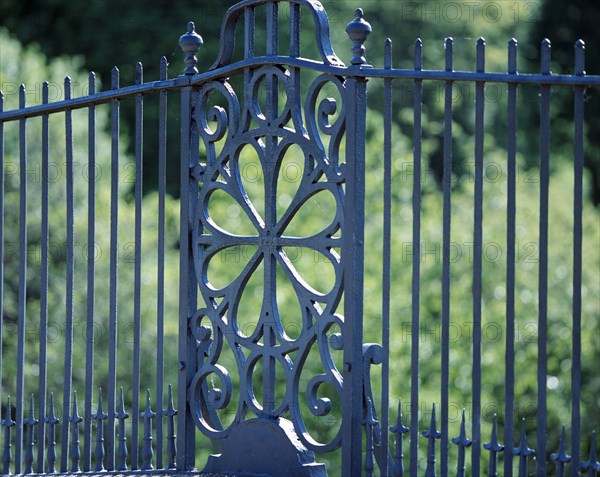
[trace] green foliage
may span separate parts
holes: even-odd
[[[374,28],[366,44],[366,56],[373,65],[381,67],[383,63],[383,42],[388,35],[394,42],[394,67],[413,68],[413,43],[418,36],[424,42],[424,69],[444,69],[443,38],[454,37],[454,70],[473,70],[475,66],[475,40],[482,35],[486,40],[486,71],[507,71],[506,41],[512,37],[519,39],[518,67],[521,72],[539,72],[539,47],[542,37],[553,40],[553,72],[573,72],[573,41],[582,37],[588,44],[587,73],[600,74],[596,55],[588,53],[598,51],[598,7],[593,0],[578,0],[574,2],[558,2],[547,0],[505,3],[494,2],[462,3],[449,0],[429,0],[421,2],[398,2],[394,0],[370,0],[361,4],[366,18]],[[198,55],[200,72],[206,71],[216,57],[219,45],[220,24],[226,10],[235,1],[205,1],[192,5],[180,2],[153,2],[152,9],[138,1],[96,0],[86,3],[85,7],[73,2],[49,2],[41,0],[3,0],[1,24],[26,44],[37,42],[45,54],[51,57],[62,55],[81,55],[85,69],[96,71],[102,78],[109,78],[111,68],[115,65],[121,69],[121,85],[133,84],[134,77],[133,61],[142,61],[146,80],[158,78],[159,58],[164,55],[171,64],[170,77],[181,74],[184,56],[177,43],[189,19],[195,21],[197,30],[205,40]],[[349,63],[351,46],[343,27],[353,18],[356,2],[348,0],[331,0],[322,2],[329,16],[334,49],[345,63]],[[600,202],[599,150],[597,122],[588,121],[586,164],[592,174],[591,194],[596,205]],[[302,19],[302,56],[316,58],[312,20],[305,14]],[[562,98],[553,100],[553,115],[558,120],[572,119],[570,94]],[[472,115],[473,101],[455,103],[454,112],[456,122],[466,129]],[[289,7],[283,2],[280,6],[280,49],[284,55],[287,50]],[[553,134],[553,149],[568,143],[572,129],[568,121]],[[519,127],[527,134],[539,123],[533,107],[519,119]],[[145,190],[155,189],[157,174],[155,164],[149,163],[144,172]],[[441,180],[441,145],[437,144],[428,164]],[[256,39],[264,38],[264,12],[257,9]],[[178,196],[178,175],[174,172],[167,175],[169,193]],[[592,89],[588,94],[587,111],[597,110],[598,93]],[[134,128],[133,110],[123,110],[123,123],[125,128]],[[382,94],[372,91],[370,103],[382,111]],[[463,163],[469,159],[458,154],[454,158],[455,174],[464,169]],[[145,150],[156,150],[156,135],[145,137]],[[177,128],[168,128],[168,142],[178,144]],[[146,107],[145,116],[154,122],[158,116],[157,108]],[[536,142],[528,145],[528,158],[539,156]],[[498,140],[504,136],[505,123],[491,132]],[[177,150],[169,149],[170,161],[177,161]],[[535,100],[539,91],[528,89],[527,96]],[[236,38],[238,52],[243,44],[240,30]],[[257,55],[264,54],[264,45],[257,41]],[[176,124],[177,114],[171,111],[169,123]],[[437,104],[432,106],[438,112],[443,105]],[[532,159],[525,167],[536,167]]]
[[[4,2],[3,24],[25,41],[39,41],[38,49],[23,48],[5,33],[0,33],[0,85],[7,95],[6,110],[17,106],[17,80],[47,78],[62,98],[62,73],[96,66],[106,85],[113,62],[121,66],[137,57],[146,64],[146,79],[157,78],[157,58],[163,54],[175,64],[170,76],[180,72],[182,55],[176,42],[190,13],[206,43],[199,54],[201,71],[206,70],[216,55],[219,21],[226,6],[208,3],[193,11],[183,4],[154,4],[151,10],[131,3],[95,2],[86,9],[47,5],[44,17],[56,19],[52,26],[43,25],[37,1]],[[482,436],[487,441],[494,412],[503,428],[506,243],[506,91],[487,84],[490,100],[486,102],[483,265]],[[454,165],[451,262],[450,437],[458,435],[460,410],[467,407],[467,420],[471,419],[473,215],[473,85],[455,84],[453,161]],[[550,222],[548,327],[548,450],[556,450],[560,424],[570,422],[573,184],[570,145],[571,122],[562,117],[562,106],[553,107],[560,141],[553,143]],[[404,10],[407,4],[381,0],[362,5],[374,30],[366,44],[368,61],[380,67],[384,34],[394,33],[394,65],[411,68],[414,40],[419,35],[424,41],[425,68],[444,68],[443,37],[455,37],[455,69],[474,69],[475,38],[483,33],[486,38],[486,71],[506,71],[506,41],[509,37],[528,38],[531,11],[506,9],[496,22],[448,21],[452,2],[437,2],[438,18]],[[537,90],[520,89],[517,197],[515,391],[515,417],[527,419],[529,433],[536,427],[537,294],[539,181],[537,167],[537,121],[529,111],[537,107]],[[440,401],[442,205],[440,190],[443,120],[443,91],[426,83],[423,119],[423,165],[421,287],[420,399],[421,427],[427,426],[432,403]],[[412,83],[398,81],[394,90],[392,249],[391,416],[395,416],[396,399],[402,399],[405,419],[410,416],[410,343],[412,236]],[[383,98],[380,80],[369,81],[369,100],[376,108],[368,115],[368,138],[365,300],[365,341],[380,342],[382,251],[382,115]],[[582,450],[592,430],[598,428],[600,344],[598,340],[600,239],[598,210],[586,199],[583,216],[584,246],[582,362]],[[110,193],[110,141],[106,107],[98,108],[97,162],[103,173],[97,184],[97,246],[95,303],[96,349],[94,386],[106,387],[108,338]],[[18,275],[18,124],[6,125],[5,163],[6,191],[3,394],[14,392]],[[134,220],[130,177],[135,168],[127,152],[132,145],[122,141],[119,207],[119,324],[119,382],[124,385],[130,409],[133,303],[132,229]],[[86,286],[87,186],[82,170],[87,160],[87,120],[85,111],[74,112],[75,171],[76,223],[76,276],[74,386],[82,390],[84,382]],[[58,395],[62,386],[65,302],[65,168],[50,187],[51,240],[60,245],[50,263],[48,317],[59,337],[49,348],[48,388]],[[142,386],[153,383],[156,328],[156,194],[148,194],[144,200],[142,315]],[[166,316],[166,382],[175,382],[178,272],[178,201],[167,198]],[[39,314],[40,172],[30,174],[28,250],[32,250],[28,275],[28,323],[35,323]],[[316,289],[328,289],[333,276],[327,261],[302,248],[293,261],[303,278]],[[252,250],[217,254],[210,263],[209,280],[217,286],[232,282],[252,254]],[[324,2],[330,17],[334,47],[339,56],[348,63],[350,46],[343,28],[353,16],[354,3]],[[328,224],[333,205],[328,194],[318,194],[287,231],[292,235],[320,230],[322,224],[312,221],[316,213]],[[215,197],[209,212],[226,230],[252,234],[252,225],[245,222],[243,212],[224,195]],[[263,303],[262,269],[255,271],[243,295],[244,330],[252,330]],[[277,301],[286,329],[292,337],[300,319],[296,295],[285,276],[279,275]],[[37,391],[38,329],[32,326],[27,336],[26,392]],[[51,116],[51,161],[64,164],[63,114]],[[316,419],[302,409],[311,431],[324,440],[339,426],[339,408],[334,408],[334,417]],[[27,121],[29,161],[41,172],[40,120]],[[264,198],[263,178],[246,174],[244,186],[259,208]],[[283,213],[298,185],[291,175],[280,183],[278,213]],[[534,46],[520,42],[519,70],[536,70],[527,63],[536,57],[537,42]],[[306,379],[323,371],[319,356],[314,352],[308,357]],[[302,169],[302,152],[294,149],[286,158],[289,172]],[[303,54],[316,59],[310,22],[306,26]],[[155,163],[144,164],[145,191],[155,187]],[[28,105],[41,102],[41,87],[37,83],[27,96]],[[50,55],[86,54],[75,59],[57,58],[47,64],[39,49]],[[250,172],[257,159],[246,149],[240,159]],[[595,175],[585,176],[586,198],[593,195]],[[131,84],[133,68],[123,68],[121,85]],[[171,191],[176,195],[177,167],[170,167]],[[178,144],[178,128],[169,128],[169,144]],[[170,147],[169,164],[178,164],[178,149]],[[233,419],[234,404],[222,413],[226,423]],[[224,348],[224,364],[232,368],[231,350]],[[86,85],[84,74],[75,75],[73,84]],[[322,396],[336,398],[332,389],[322,389]],[[598,153],[591,140],[588,157]],[[375,371],[374,386],[377,396],[380,382]],[[157,150],[150,139],[144,150]],[[537,12],[542,3],[527,2]],[[152,105],[146,118],[153,123]],[[168,124],[178,124],[178,113]],[[208,451],[202,441],[202,458]]]
[[[106,107],[98,107],[96,114],[96,236],[88,238],[88,191],[90,172],[88,157],[87,109],[73,111],[74,207],[74,267],[75,275],[73,351],[73,386],[82,396],[85,381],[86,311],[88,293],[87,272],[89,256],[95,265],[94,312],[94,387],[107,388],[110,254],[111,138],[106,132],[108,116]],[[54,392],[55,404],[62,402],[64,349],[66,342],[66,269],[67,257],[65,132],[64,114],[54,114],[49,117],[49,218],[48,345],[48,392]],[[25,394],[37,393],[39,366],[41,275],[42,160],[41,155],[41,118],[27,120],[27,256],[28,260],[27,287]],[[18,121],[5,125],[5,217],[3,327],[3,396],[15,394],[19,275],[18,264],[21,251],[19,243],[19,166]],[[126,153],[127,141],[121,140],[119,169],[118,302],[117,353],[119,361],[117,384],[123,385],[129,409],[132,395],[132,379],[134,264],[134,205],[126,200],[135,171],[135,165]],[[27,78],[46,79],[49,83],[49,92],[62,92],[62,72],[73,71],[72,84],[86,85],[87,79],[80,71],[81,59],[58,58],[47,62],[36,48],[24,47],[0,29],[2,52],[0,59],[0,84],[16,86],[6,95],[6,110],[18,106],[17,79]],[[142,205],[143,215],[141,309],[142,323],[141,346],[143,359],[140,382],[153,389],[156,363],[144,357],[156,355],[157,274],[157,193],[145,196]],[[178,290],[178,266],[166,266],[165,271],[165,343],[176,341],[178,325],[178,296],[168,290]],[[178,201],[166,197],[166,264],[177,264],[179,230]],[[165,366],[165,382],[176,383],[176,348],[167,344]],[[41,104],[41,84],[37,83],[38,89],[27,89],[27,105]]]

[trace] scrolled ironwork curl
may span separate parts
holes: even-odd
[[[223,427],[221,422],[216,413],[217,410],[224,409],[229,405],[233,392],[233,387],[231,377],[228,371],[221,364],[213,364],[206,362],[200,368],[195,375],[189,387],[192,403],[191,407],[196,423],[197,427],[211,438],[221,438],[228,433],[229,429]],[[220,384],[209,389],[207,381],[210,376],[216,376]]]
[[[329,74],[324,74],[317,77],[310,86],[306,96],[305,107],[305,117],[307,130],[310,138],[318,144],[323,151],[326,151],[321,137],[321,133],[330,137],[329,144],[326,152],[329,161],[337,166],[339,159],[339,151],[341,140],[345,131],[346,122],[345,99],[346,89],[344,84],[340,78]],[[332,85],[337,91],[341,98],[340,105],[336,99],[332,97],[328,97],[324,98],[317,104],[320,93],[325,89],[326,85]],[[337,118],[332,123],[329,119],[337,113]]]
[[[300,441],[311,451],[328,452],[341,446],[341,427],[334,436],[318,441],[309,431],[298,408],[304,393],[308,412],[319,419],[334,414],[334,402],[341,402],[343,381],[331,354],[343,348],[344,318],[336,313],[343,293],[343,271],[340,253],[342,243],[344,190],[338,163],[338,148],[345,129],[344,83],[333,75],[320,75],[311,85],[305,103],[306,125],[303,120],[296,74],[280,66],[266,65],[247,71],[243,97],[245,102],[241,110],[231,86],[225,81],[213,81],[199,88],[194,113],[199,139],[203,140],[207,157],[191,170],[191,177],[200,183],[192,233],[192,250],[199,290],[205,304],[190,320],[191,332],[197,342],[198,365],[189,389],[193,416],[197,427],[208,437],[218,440],[225,438],[249,414],[273,418],[289,416]],[[335,278],[325,289],[312,287],[287,254],[293,247],[311,249],[329,263]],[[312,199],[326,196],[335,209],[330,223],[325,223],[320,231],[307,234],[290,233],[286,230]],[[285,210],[275,212],[278,196],[278,185],[286,155],[291,146],[297,146],[303,154],[303,172]],[[236,246],[250,246],[254,251],[226,283],[210,284],[209,271],[219,253]],[[239,324],[247,310],[239,308],[249,283],[260,265],[263,269],[265,286],[261,310],[251,331],[242,330]],[[300,307],[301,331],[288,337],[275,298],[279,280],[285,280],[291,287]],[[264,204],[258,205],[245,189],[240,163],[241,151],[253,147],[265,183]],[[254,230],[243,235],[220,221],[219,213],[211,214],[211,198],[224,193],[250,221]],[[230,376],[239,373],[239,384],[235,384],[237,407],[234,419],[228,425],[220,421],[217,410],[230,409],[235,387]],[[305,365],[312,348],[318,349],[320,369],[307,372]],[[333,85],[342,101],[331,98],[319,99],[327,85]],[[226,98],[228,105],[210,105],[209,98],[216,93]],[[255,394],[260,360],[262,364],[262,394]],[[222,354],[226,346],[236,362],[225,366]],[[284,379],[275,381],[275,369],[283,371]],[[285,102],[277,103],[282,86],[285,90]],[[301,377],[309,380],[306,389],[301,389]],[[328,146],[324,147],[321,135],[330,137]],[[328,334],[334,326],[339,328],[340,333]],[[259,97],[264,91],[267,99],[261,104]],[[277,385],[284,394],[274,393]]]

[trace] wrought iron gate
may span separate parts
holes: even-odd
[[[328,470],[343,475],[437,475],[438,439],[440,475],[485,474],[496,475],[500,455],[507,475],[527,476],[534,452],[528,446],[525,420],[517,437],[515,344],[519,315],[515,310],[517,235],[517,90],[530,84],[539,87],[540,122],[538,311],[537,315],[536,476],[548,475],[551,460],[557,475],[594,475],[600,468],[593,436],[589,455],[581,451],[582,392],[581,371],[582,320],[598,320],[582,312],[582,256],[584,100],[586,88],[599,88],[600,76],[585,75],[583,41],[575,44],[575,75],[557,75],[550,73],[550,42],[544,39],[540,74],[517,73],[517,42],[508,42],[508,73],[485,72],[485,41],[477,40],[476,72],[453,71],[453,39],[445,39],[445,70],[423,70],[421,40],[415,43],[413,69],[394,69],[390,39],[386,42],[384,68],[368,65],[363,46],[371,30],[360,9],[345,29],[352,43],[349,67],[332,50],[327,14],[316,0],[246,0],[229,9],[223,20],[219,57],[207,72],[198,73],[196,56],[203,42],[192,22],[179,42],[186,55],[184,75],[168,80],[166,59],[162,59],[160,81],[143,83],[141,64],[136,67],[136,85],[120,88],[118,69],[113,70],[111,89],[96,93],[95,76],[89,75],[89,94],[72,98],[70,79],[65,80],[65,100],[49,102],[46,82],[41,105],[26,106],[26,87],[20,87],[18,109],[0,112],[0,180],[2,260],[0,286],[5,284],[5,216],[18,224],[18,266],[10,270],[18,279],[14,355],[18,366],[7,387],[16,395],[15,408],[5,398],[3,473],[101,472],[166,469],[187,473],[197,467],[213,473],[318,476],[328,472],[317,460],[334,452],[341,465]],[[556,454],[548,446],[547,403],[549,308],[550,95],[553,88],[573,88],[574,113],[573,150],[574,179],[571,344],[570,457],[564,427]],[[506,229],[504,353],[503,429],[483,418],[485,311],[482,307],[484,252],[485,86],[492,83],[507,87]],[[463,408],[459,434],[451,438],[451,319],[453,90],[460,81],[473,85],[475,106],[472,229],[471,415],[469,432]],[[440,406],[423,413],[420,403],[423,326],[421,295],[423,253],[429,253],[422,234],[423,158],[422,124],[424,83],[441,84],[444,91],[440,300]],[[50,116],[59,113],[65,115],[65,174],[64,389],[47,389],[49,256]],[[111,144],[110,229],[98,230],[96,176],[87,181],[87,259],[79,266],[75,257],[75,215],[73,110],[88,109],[88,170],[96,172],[96,107],[110,104]],[[181,94],[178,361],[165,361],[165,318],[174,315],[165,305],[165,269],[174,265],[165,258],[166,111],[168,90]],[[131,388],[118,369],[118,336],[127,299],[119,296],[119,238],[128,226],[119,222],[120,106],[134,98],[135,179],[132,254]],[[142,169],[149,156],[160,164],[158,206],[149,213],[156,222],[156,340],[151,351],[141,343],[148,324],[144,312],[142,237],[149,233],[142,216]],[[397,199],[403,184],[394,179],[397,159],[393,144],[394,82],[410,82],[412,101],[412,144],[409,201]],[[40,263],[28,261],[32,208],[29,213],[27,125],[41,117],[41,192]],[[85,297],[85,372],[78,379],[85,391],[83,417],[79,413],[73,381],[74,310],[78,292]],[[367,80],[383,81],[382,150],[367,151]],[[398,256],[396,205],[409,209],[402,216],[410,233],[410,292],[395,282],[392,257]],[[106,232],[110,246],[109,304],[95,303],[96,261],[91,259],[97,238]],[[94,402],[94,364],[105,352],[94,348],[94,329],[105,312],[108,331],[106,395],[100,389]],[[143,152],[143,103],[155,94],[160,110],[158,152]],[[26,395],[27,335],[33,320],[40,345],[35,352],[37,405]],[[401,346],[411,369],[401,389],[390,389],[390,352]],[[143,401],[140,378],[148,352],[156,352],[155,414],[149,390]],[[316,59],[301,56],[300,13],[310,18],[314,26]],[[39,278],[39,320],[28,311],[28,268]],[[378,215],[374,218],[367,172],[379,155]],[[381,270],[376,299],[364,281],[372,271],[370,250],[376,250]],[[402,321],[391,305],[397,293],[410,298],[409,321]],[[5,129],[18,122],[19,146],[5,155]],[[18,185],[4,191],[12,152],[18,155]],[[178,370],[177,396],[165,395],[165,368]],[[400,396],[409,401],[410,423],[402,422],[402,406],[391,421],[388,413]],[[289,7],[288,42],[283,42],[280,5]],[[266,36],[257,37],[257,10],[264,9]],[[382,229],[379,244],[364,232],[376,221]],[[57,419],[54,399],[51,390],[62,397],[62,414]],[[207,462],[198,461],[199,446],[212,449]],[[85,274],[87,292],[77,288],[78,270]],[[410,450],[406,472],[403,452],[406,437]],[[595,403],[584,403],[588,417],[593,415]],[[11,325],[3,318],[3,342]],[[364,342],[375,336],[377,328],[381,344]],[[372,302],[378,302],[381,312],[372,313]],[[78,441],[81,428],[84,438],[82,454]],[[372,373],[372,365],[381,365],[381,373]],[[59,428],[60,448],[54,443]]]

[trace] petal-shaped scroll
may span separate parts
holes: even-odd
[[[189,325],[198,343],[199,365],[191,386],[193,413],[197,426],[211,438],[224,438],[236,422],[246,418],[247,412],[274,417],[290,416],[301,441],[311,450],[325,452],[340,446],[341,432],[335,431],[324,440],[312,437],[307,428],[306,414],[319,418],[330,416],[342,393],[342,380],[332,357],[343,341],[339,332],[332,340],[328,334],[333,327],[343,333],[343,318],[336,314],[342,295],[343,278],[340,256],[342,244],[344,179],[338,163],[338,148],[345,129],[344,85],[338,78],[320,75],[309,89],[305,107],[306,127],[302,121],[297,74],[281,67],[264,66],[247,72],[243,108],[239,108],[233,88],[226,81],[207,84],[198,89],[199,106],[194,116],[206,152],[190,175],[200,183],[192,233],[192,249],[200,293],[205,303]],[[230,412],[235,407],[233,421],[222,421],[216,411]],[[331,87],[337,100],[322,97]],[[224,99],[220,102],[210,100],[211,94]],[[307,362],[309,355],[318,357]]]

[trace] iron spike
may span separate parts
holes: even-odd
[[[462,413],[460,431],[459,436],[452,439],[452,442],[458,446],[457,477],[464,477],[466,468],[465,463],[465,458],[466,448],[472,446],[472,440],[469,439],[466,434],[465,417],[465,411],[463,408]]]

